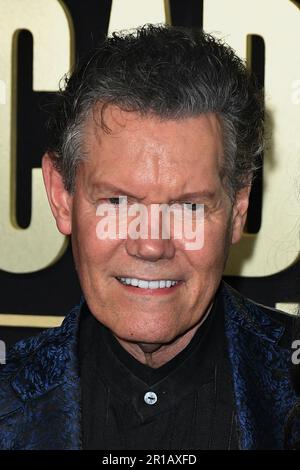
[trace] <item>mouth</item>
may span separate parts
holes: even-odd
[[[138,278],[124,277],[116,277],[117,281],[128,290],[134,292],[138,293],[142,293],[150,295],[155,294],[165,294],[173,292],[181,283],[182,285],[182,280],[160,279],[155,279],[147,280]]]

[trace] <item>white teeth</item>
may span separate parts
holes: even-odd
[[[148,286],[148,282],[143,280],[139,280],[138,283],[138,287],[141,288],[147,288]]]
[[[151,289],[158,289],[160,285],[160,281],[151,281],[148,283],[148,287]]]
[[[152,280],[150,281],[133,278],[122,277],[117,279],[124,284],[146,289],[150,289],[169,288],[177,284],[180,281],[164,280]]]

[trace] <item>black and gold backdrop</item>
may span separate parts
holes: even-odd
[[[54,262],[43,269],[32,272],[11,272],[5,269],[0,270],[0,330],[0,338],[10,344],[21,338],[40,332],[40,327],[50,325],[48,317],[63,316],[80,299],[80,289],[74,269],[70,243],[63,254]],[[47,137],[45,125],[49,108],[48,104],[51,100],[52,92],[33,90],[33,35],[20,25],[15,47],[15,55],[17,76],[16,83],[16,145],[15,172],[11,177],[15,178],[15,196],[13,200],[16,222],[21,230],[27,229],[31,222],[32,190],[32,169],[40,167]],[[272,306],[283,304],[292,305],[300,302],[300,262],[296,261],[284,269],[267,276],[256,276],[234,275],[226,276],[226,280],[244,294],[259,302]],[[112,4],[112,0],[65,0],[61,3],[67,8],[73,31],[73,59],[79,58],[106,36],[109,26]],[[203,14],[203,2],[199,0],[169,0],[169,22],[175,25],[201,27]],[[259,234],[261,227],[261,217],[264,201],[263,181],[266,176],[263,155],[262,157],[262,169],[258,170],[251,196],[251,202],[247,226],[248,234]],[[265,68],[265,48],[264,37],[253,35],[248,60],[257,76],[260,84],[264,86]],[[18,8],[18,2],[1,0],[2,6],[2,22],[5,21],[5,4],[8,11],[11,7]],[[299,231],[299,222],[296,211],[294,217],[294,230]],[[300,2],[292,2],[296,5],[294,15],[299,15],[300,27]],[[52,67],[56,57],[47,57],[48,68]],[[293,51],[287,51],[293,61],[298,48]],[[0,250],[4,252],[8,248],[1,241]],[[283,31],[278,30],[273,32],[279,38]],[[286,246],[278,244],[278,250],[284,250]],[[3,36],[0,30],[0,50]],[[292,191],[291,187],[286,187],[287,194]],[[1,53],[0,55],[0,80],[1,78]],[[27,3],[27,0],[19,0],[19,3]],[[297,192],[297,178],[295,178],[295,188]],[[277,1],[272,3],[275,10]],[[0,120],[0,140],[2,125]],[[41,321],[45,316],[45,322]]]

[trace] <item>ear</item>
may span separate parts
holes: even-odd
[[[60,232],[65,235],[69,235],[72,230],[72,203],[73,199],[69,192],[65,189],[62,177],[59,171],[55,167],[53,161],[47,152],[42,159],[42,171],[49,203],[56,222],[57,227]]]
[[[249,199],[251,188],[251,184],[243,188],[237,193],[234,204],[233,208],[232,227],[232,238],[231,240],[232,244],[239,242],[242,236],[246,220],[249,203]]]

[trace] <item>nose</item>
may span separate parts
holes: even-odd
[[[155,240],[138,238],[140,239],[133,239],[128,237],[126,241],[126,249],[128,254],[145,260],[152,261],[156,261],[160,259],[170,259],[174,257],[175,252],[175,248],[172,240],[168,239],[160,239]]]
[[[129,228],[126,241],[126,249],[128,254],[149,261],[156,261],[160,259],[171,259],[175,254],[175,250],[174,241],[171,237],[167,219],[163,219],[163,213],[159,213],[159,216],[153,218],[153,213],[150,206],[143,212],[143,216],[140,220],[143,225],[143,228],[140,226],[140,235],[136,230],[134,236]]]

